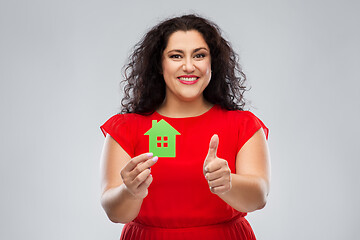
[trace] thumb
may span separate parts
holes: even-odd
[[[217,134],[214,134],[211,139],[210,141],[208,155],[207,153],[207,158],[216,158],[217,150],[219,142],[219,138]]]

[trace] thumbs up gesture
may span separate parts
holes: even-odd
[[[226,160],[216,157],[219,140],[218,135],[214,134],[211,139],[209,146],[209,150],[203,165],[203,171],[204,175],[208,182],[209,186],[211,192],[215,194],[222,194],[228,192],[232,188],[231,181],[231,171]]]

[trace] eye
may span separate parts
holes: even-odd
[[[179,59],[182,57],[178,54],[173,54],[175,55],[170,55],[170,58]]]
[[[197,54],[196,53],[195,58],[204,58],[206,55],[202,53],[203,54]]]

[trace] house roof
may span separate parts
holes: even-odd
[[[173,135],[181,135],[179,132],[168,123],[164,120],[163,119],[158,122],[156,121],[158,120],[152,120],[152,128],[147,131],[144,135],[161,135],[163,136],[168,135],[166,136]]]

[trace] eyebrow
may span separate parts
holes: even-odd
[[[201,50],[203,50],[210,51],[208,49],[204,47],[202,47],[194,49],[193,53],[197,52]],[[172,51],[177,52],[184,53],[184,51],[179,49],[174,49],[169,51],[166,53],[174,52]]]

